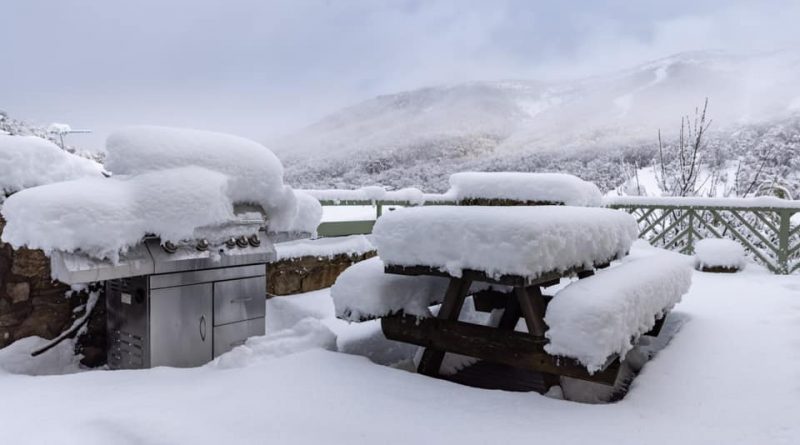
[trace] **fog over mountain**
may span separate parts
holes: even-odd
[[[800,52],[792,50],[744,55],[710,51],[682,53],[608,75],[561,82],[515,81],[475,82],[438,86],[381,96],[341,110],[288,137],[270,142],[286,163],[289,180],[298,186],[310,188],[353,187],[377,183],[393,187],[416,186],[430,191],[444,189],[449,173],[460,170],[575,170],[609,189],[618,173],[614,165],[627,158],[645,162],[655,153],[659,128],[667,142],[678,136],[682,116],[691,115],[708,97],[712,124],[710,136],[718,141],[729,140],[738,132],[791,122],[800,115]]]

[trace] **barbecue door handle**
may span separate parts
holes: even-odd
[[[206,337],[206,320],[204,315],[200,316],[199,330],[202,341],[205,341]]]
[[[253,300],[253,297],[251,296],[247,297],[240,297],[231,299],[230,303],[244,303]]]

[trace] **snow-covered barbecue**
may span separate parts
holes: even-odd
[[[606,384],[615,384],[621,360],[641,335],[656,335],[665,315],[689,289],[692,265],[685,258],[671,255],[628,261],[608,267],[612,261],[624,258],[638,234],[636,222],[628,213],[609,209],[559,206],[513,207],[440,206],[402,209],[380,217],[372,234],[380,258],[354,266],[342,273],[331,291],[338,317],[353,321],[381,317],[385,337],[426,347],[417,370],[426,375],[439,375],[445,351],[552,375],[571,377]],[[471,296],[476,308],[502,309],[502,315],[487,327],[458,320],[467,296]],[[576,276],[581,279],[552,296],[545,296],[541,290],[559,283],[561,279]],[[527,332],[514,331],[520,317],[525,321]],[[443,303],[434,317],[428,306],[439,302]]]
[[[69,284],[108,280],[107,295],[109,342],[108,364],[113,368],[135,368],[161,365],[190,366],[202,364],[242,343],[249,336],[264,334],[266,283],[266,263],[275,259],[274,241],[308,237],[317,227],[322,213],[318,201],[283,184],[283,168],[274,154],[260,144],[233,136],[202,131],[153,127],[134,127],[112,134],[107,141],[108,158],[105,167],[114,175],[108,178],[90,177],[25,189],[8,198],[1,209],[7,222],[2,239],[16,247],[40,248],[50,255],[54,278]]]

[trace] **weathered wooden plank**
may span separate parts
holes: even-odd
[[[519,287],[515,288],[514,292],[518,302],[529,333],[541,337],[543,337],[547,328],[544,321],[545,309],[544,303],[541,297],[541,292],[538,286],[532,286],[527,288]]]
[[[457,320],[469,290],[471,284],[471,280],[464,278],[451,278],[440,309],[437,318],[444,321]],[[445,352],[443,349],[427,347],[423,354],[417,369],[420,374],[434,376],[438,375]]]
[[[444,350],[510,366],[551,374],[565,376],[613,386],[619,371],[619,359],[612,360],[603,370],[591,375],[581,364],[572,359],[552,356],[543,351],[546,339],[529,334],[449,320],[434,318],[419,319],[415,317],[406,315],[382,318],[382,327],[384,334],[388,339],[400,341],[438,350]]]

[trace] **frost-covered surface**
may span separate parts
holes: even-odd
[[[544,347],[548,353],[578,359],[591,373],[599,370],[610,356],[617,353],[622,359],[633,346],[632,342],[654,327],[655,320],[674,307],[691,286],[692,269],[689,258],[677,254],[665,253],[645,258],[632,260],[599,272],[594,276],[576,281],[557,293],[548,306],[545,319],[549,328],[545,335],[551,342]]]
[[[464,444],[521,443],[532,440],[565,444],[647,444],[662,445],[723,443],[727,445],[793,444],[800,435],[796,406],[800,393],[796,384],[800,368],[798,320],[800,316],[800,276],[775,276],[755,266],[735,275],[694,273],[692,288],[672,314],[686,321],[678,334],[640,373],[626,397],[618,403],[594,406],[542,397],[534,393],[518,393],[469,388],[375,363],[392,363],[413,356],[414,347],[382,339],[379,321],[349,324],[336,318],[327,290],[268,300],[267,331],[273,333],[307,317],[317,318],[337,336],[338,353],[317,347],[283,355],[254,351],[246,366],[222,369],[216,366],[188,369],[161,368],[141,371],[86,371],[70,375],[38,377],[0,373],[2,443],[86,445],[117,443],[263,443],[271,439],[294,444],[346,443],[368,445],[443,442]],[[18,342],[13,345],[25,373],[37,369],[50,353],[32,359]],[[758,357],[758,366],[748,366],[741,357]],[[769,384],[742,384],[746,382],[763,382],[765,369],[769,369]],[[410,426],[399,434],[386,434],[397,429],[400,422]],[[441,429],[444,424],[458,424],[458,428]],[[630,256],[638,255],[639,242]]]
[[[381,258],[388,264],[404,266],[427,266],[442,269],[457,277],[465,269],[479,270],[494,276],[506,274],[534,277],[550,271],[560,271],[606,261],[626,254],[638,233],[636,222],[632,216],[622,211],[608,209],[555,206],[523,207],[483,207],[432,206],[403,209],[388,213],[379,218],[373,230],[373,241]]]
[[[51,183],[87,177],[101,177],[104,170],[102,166],[94,161],[74,155],[63,150],[50,141],[34,136],[13,136],[0,134],[0,202],[3,194],[9,194],[28,188]]]
[[[607,196],[603,198],[603,205],[607,206],[618,205],[639,205],[660,206],[664,205],[673,206],[694,206],[701,207],[705,206],[714,207],[749,208],[757,207],[764,208],[777,208],[800,209],[800,201],[794,200],[786,200],[767,196],[747,198],[675,197],[653,197],[631,196]]]
[[[708,238],[699,241],[694,245],[695,255],[695,263],[697,267],[719,267],[741,269],[745,267],[745,251],[742,245],[735,241],[727,239]]]
[[[330,289],[338,317],[354,321],[382,316],[398,312],[425,317],[431,316],[429,306],[441,300],[448,285],[448,279],[441,277],[419,276],[407,276],[384,273],[384,262],[377,257],[354,264],[344,271]]]
[[[232,220],[234,216],[231,203],[226,194],[229,179],[226,175],[198,167],[185,167],[153,172],[130,177],[116,176],[109,178],[87,178],[26,189],[9,197],[2,207],[2,213],[7,222],[1,239],[15,247],[25,246],[41,249],[48,253],[54,250],[69,251],[79,250],[93,257],[115,259],[120,251],[139,242],[144,235],[149,233],[159,235],[164,240],[178,241],[194,237],[195,229]]]
[[[367,236],[363,235],[352,235],[348,236],[328,238],[308,239],[299,240],[275,244],[278,260],[309,256],[329,258],[341,254],[354,255],[358,255],[375,250],[374,246],[370,242]]]
[[[597,186],[572,175],[561,173],[486,172],[463,172],[451,175],[449,180],[451,188],[447,195],[453,195],[459,200],[474,198],[495,199],[505,199],[521,201],[561,203],[572,206],[600,206],[602,195]]]

